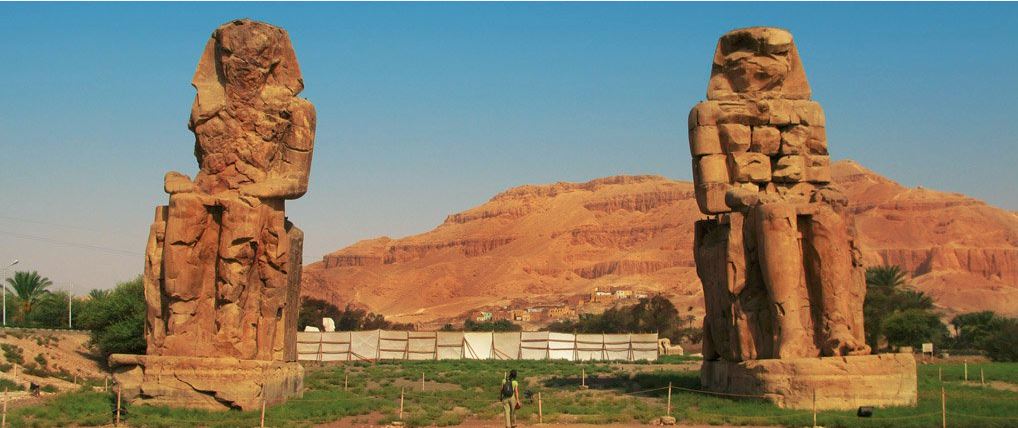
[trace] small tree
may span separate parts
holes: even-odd
[[[12,290],[13,297],[19,302],[20,310],[20,318],[22,322],[26,321],[34,306],[44,298],[49,292],[46,288],[53,284],[47,277],[42,277],[35,271],[30,272],[24,271],[17,271],[12,278],[7,278],[6,280],[10,290]]]
[[[984,346],[987,356],[994,361],[1003,362],[1018,362],[1018,347],[1014,346],[1014,341],[1018,334],[1018,319],[1014,318],[1005,318],[997,317],[994,328],[985,341]]]
[[[908,346],[919,347],[921,343],[928,342],[940,343],[948,334],[947,328],[936,314],[928,310],[912,308],[901,311],[896,311],[883,320],[883,330],[889,344],[893,346]]]
[[[867,292],[864,302],[864,324],[866,340],[874,351],[878,350],[882,339],[886,337],[884,320],[897,312],[915,309],[932,313],[933,299],[920,291],[907,289],[908,285],[906,274],[897,266],[879,266],[870,268],[866,270]]]
[[[999,319],[993,311],[982,311],[971,313],[961,314],[954,317],[951,322],[955,329],[956,336],[954,346],[958,348],[969,349],[984,349],[987,342],[994,332],[997,327]]]
[[[78,320],[84,328],[91,330],[91,343],[98,348],[104,357],[114,353],[125,353],[144,354],[146,349],[144,334],[144,326],[146,314],[146,306],[144,298],[144,288],[141,275],[133,280],[118,284],[105,299],[97,300],[90,299],[83,307]]]
[[[311,298],[307,298],[302,302],[299,313],[298,320],[298,331],[303,331],[306,326],[315,326],[323,329],[322,318],[332,318],[334,322],[337,322],[337,327],[341,316],[341,312],[335,305],[323,300]]]

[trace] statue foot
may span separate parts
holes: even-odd
[[[810,356],[806,344],[807,339],[804,333],[800,330],[783,330],[781,334],[780,343],[777,352],[778,359],[801,358]]]
[[[861,342],[852,335],[846,331],[839,331],[833,333],[824,343],[824,354],[827,356],[847,356],[866,355],[870,354],[871,349],[865,342]]]

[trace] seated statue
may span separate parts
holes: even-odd
[[[147,308],[146,336],[149,355],[204,357],[231,357],[254,360],[294,361],[303,233],[285,218],[284,200],[300,198],[307,190],[315,130],[315,110],[311,103],[297,96],[304,89],[300,70],[287,33],[280,28],[247,19],[221,25],[208,41],[192,82],[197,91],[188,126],[195,134],[194,152],[201,169],[194,180],[174,171],[165,175],[164,189],[170,196],[168,205],[157,208],[148,243],[144,279]]]
[[[696,197],[700,210],[710,218],[697,222],[694,247],[697,271],[703,286],[707,313],[704,324],[704,359],[733,361],[869,354],[870,350],[864,341],[862,307],[865,291],[865,279],[851,213],[847,209],[847,198],[831,181],[823,110],[810,97],[810,89],[791,34],[781,29],[756,27],[731,31],[721,37],[716,49],[706,101],[698,103],[689,114],[689,137]]]

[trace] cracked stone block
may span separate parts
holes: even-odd
[[[775,162],[772,174],[773,181],[778,182],[794,182],[803,181],[804,177],[804,160],[803,156],[793,155],[781,157]]]
[[[807,142],[811,136],[811,131],[808,126],[796,125],[787,128],[781,132],[781,145],[779,151],[781,155],[795,155],[805,153]]]
[[[728,168],[726,155],[720,154],[708,155],[693,159],[694,181],[697,183],[730,183],[730,177]]]
[[[694,127],[690,136],[690,150],[693,156],[698,156],[712,154],[721,154],[722,150],[718,132],[718,126],[703,125]]]
[[[829,156],[818,156],[810,156],[806,158],[805,169],[805,180],[814,183],[828,183],[832,180],[831,173]]]
[[[780,132],[778,128],[770,126],[753,126],[752,131],[751,144],[750,151],[763,154],[769,156],[777,154],[779,151],[781,140]]]
[[[826,127],[824,110],[817,102],[809,100],[797,100],[794,104],[794,112],[799,118],[800,123],[804,125]]]
[[[771,171],[770,158],[762,153],[748,152],[743,153],[734,153],[729,155],[732,180],[738,182],[766,182],[771,180]]]
[[[725,200],[726,193],[731,189],[731,185],[727,183],[699,183],[694,186],[694,192],[698,206],[703,214],[717,214],[731,211]]]
[[[748,125],[734,124],[720,124],[718,127],[720,141],[722,149],[727,153],[745,152],[749,150],[751,143],[751,129]]]
[[[811,155],[829,155],[826,137],[826,128],[821,126],[811,126],[809,138],[807,139],[806,144],[807,152]]]

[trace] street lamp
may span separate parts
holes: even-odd
[[[2,322],[4,327],[6,327],[6,293],[7,295],[6,280],[8,275],[7,270],[20,262],[16,259],[8,265],[4,267],[3,284],[3,313],[2,318],[3,318]]]

